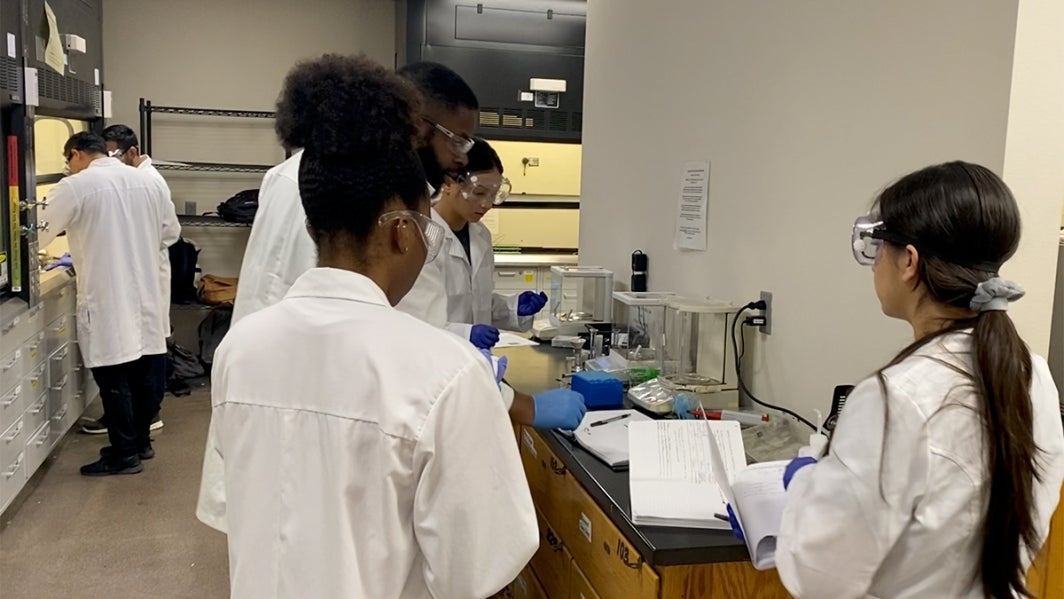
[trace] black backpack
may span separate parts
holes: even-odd
[[[169,247],[169,258],[171,266],[171,303],[192,303],[196,301],[196,290],[194,282],[196,274],[200,270],[197,266],[198,255],[200,251],[195,245],[180,237],[179,240]]]
[[[218,205],[217,212],[224,221],[236,223],[249,224],[253,222],[258,206],[259,189],[251,189],[239,192],[225,201]]]
[[[207,316],[201,322],[198,328],[199,346],[199,358],[205,369],[209,370],[213,362],[214,354],[230,327],[233,311],[231,307],[216,307],[211,309]]]

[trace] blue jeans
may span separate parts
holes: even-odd
[[[158,412],[165,388],[165,354],[140,357],[132,362],[111,366],[91,368],[92,375],[99,388],[105,414],[109,439],[115,459],[133,458],[139,451],[150,447],[149,427],[153,416]]]

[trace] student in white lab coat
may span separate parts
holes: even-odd
[[[165,357],[168,320],[159,283],[162,251],[177,240],[181,230],[166,186],[141,170],[128,168],[115,158],[108,157],[104,140],[96,134],[86,132],[73,135],[63,149],[72,173],[51,190],[43,216],[50,226],[40,233],[39,244],[45,247],[60,232],[67,231],[73,262],[78,271],[77,300],[78,343],[86,366],[90,368],[99,389],[108,419],[109,447],[103,449],[101,459],[80,469],[83,475],[133,474],[142,471],[141,460],[154,457],[148,429],[165,387]]]
[[[1023,594],[1026,571],[1045,540],[1064,477],[1064,441],[1057,392],[1044,359],[1029,352],[1006,312],[1009,302],[1022,297],[1022,288],[997,276],[1019,245],[1021,226],[1018,206],[1006,185],[988,169],[960,161],[925,168],[899,180],[879,195],[874,212],[854,223],[854,257],[873,268],[875,290],[885,315],[909,322],[916,340],[871,378],[858,385],[849,397],[823,459],[797,458],[786,472],[787,498],[775,556],[781,580],[794,597],[1009,598]]]
[[[296,151],[290,158],[267,172],[260,187],[259,206],[242,262],[232,321],[234,325],[247,315],[278,302],[301,274],[315,265],[316,249],[305,228],[305,216],[299,195],[298,174],[303,153],[299,144],[291,138],[283,123],[278,122],[277,131],[283,146]],[[416,86],[423,96],[423,106],[417,120],[420,157],[430,186],[434,189],[463,172],[475,127],[478,103],[471,89],[453,70],[435,63],[414,63],[400,69],[399,74]],[[443,285],[443,270],[438,264],[428,264],[418,283],[402,302],[404,310],[441,327],[446,322],[445,303],[436,300],[435,288]]]
[[[318,267],[302,274],[281,302],[248,316],[232,328],[217,351],[213,373],[212,412],[197,516],[228,535],[232,597],[239,598],[470,598],[491,596],[515,577],[538,547],[536,517],[511,428],[488,362],[469,343],[392,308],[412,286],[424,264],[439,252],[444,233],[430,218],[423,172],[412,147],[416,95],[399,77],[365,58],[331,56],[298,65],[287,77],[278,107],[278,118],[304,149],[298,179],[308,229],[317,247]]]
[[[130,127],[122,124],[114,124],[104,129],[103,133],[108,155],[117,159],[129,166],[140,169],[146,174],[156,179],[165,189],[167,201],[172,201],[170,189],[164,178],[153,165],[149,156],[139,152],[139,142],[135,133]],[[162,306],[161,310],[166,317],[165,330],[169,341],[172,329],[169,316],[171,297],[171,268],[169,256],[169,247],[160,251],[160,281]],[[106,412],[98,419],[83,419],[81,423],[81,431],[88,434],[107,434]],[[159,394],[149,430],[154,431],[164,427],[159,412],[163,396]]]
[[[503,175],[503,165],[497,154],[487,141],[478,139],[469,152],[467,170],[456,179],[445,182],[434,210],[446,224],[449,242],[446,255],[442,257],[447,293],[448,328],[483,349],[490,349],[499,339],[499,329],[526,331],[531,329],[533,318],[547,303],[546,294],[526,291],[518,295],[508,296],[497,293],[494,288],[494,254],[491,232],[480,221],[494,206],[503,203],[509,195],[510,183]]]

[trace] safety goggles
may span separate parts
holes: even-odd
[[[851,242],[852,249],[855,260],[862,266],[871,266],[875,264],[876,257],[883,243],[884,223],[878,218],[878,214],[873,213],[868,215],[861,216],[856,219],[853,226]]]
[[[445,237],[445,228],[420,212],[409,210],[398,210],[385,213],[378,220],[379,226],[384,226],[396,220],[408,219],[416,222],[426,249],[426,263],[432,262],[437,256],[443,244]]]
[[[458,135],[440,124],[427,118],[422,117],[425,121],[433,126],[435,130],[439,132],[448,138],[449,144],[453,150],[460,154],[465,155],[469,152],[474,145],[475,141],[466,137]]]
[[[466,200],[483,206],[503,204],[510,195],[511,183],[507,178],[495,175],[480,175],[468,174],[459,177],[458,182],[461,186],[463,196]]]

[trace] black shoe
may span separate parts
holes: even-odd
[[[137,457],[120,460],[109,457],[103,457],[98,461],[81,467],[80,474],[87,476],[100,476],[134,474],[139,473],[143,471],[143,466]]]
[[[93,419],[83,418],[81,421],[81,432],[87,434],[105,434],[108,432],[106,424],[102,423],[102,419]]]
[[[155,453],[152,447],[149,446],[138,450],[138,456],[140,460],[149,460],[155,457]],[[100,449],[100,456],[106,458],[113,456],[113,450],[111,446],[105,446]]]

